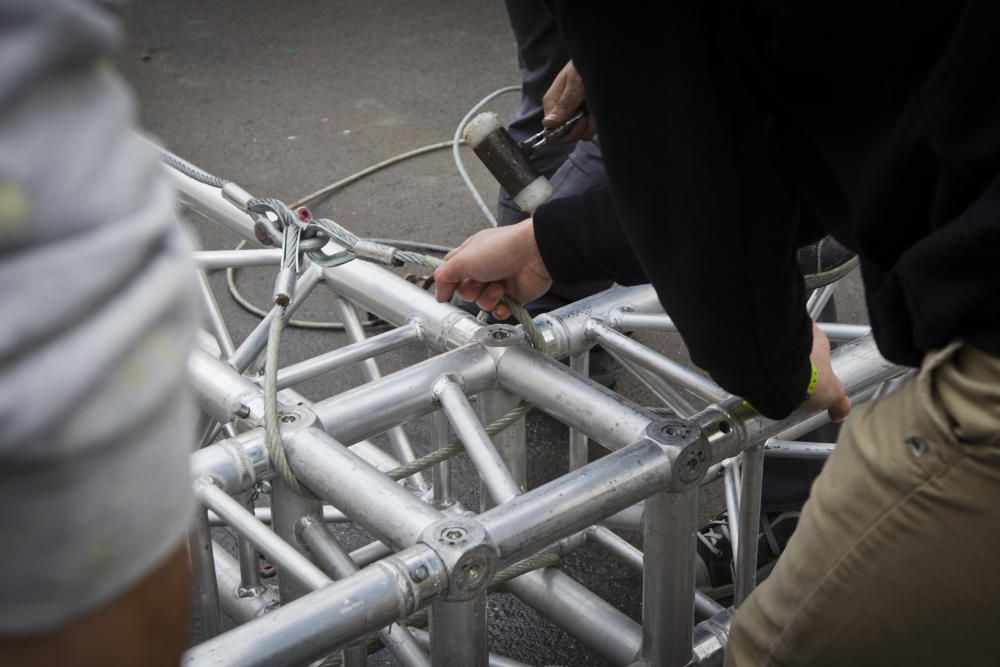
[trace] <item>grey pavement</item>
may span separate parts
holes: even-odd
[[[128,41],[118,65],[138,93],[142,124],[176,153],[213,174],[235,181],[252,193],[290,201],[384,159],[427,144],[450,140],[460,119],[474,103],[493,90],[518,82],[516,51],[502,3],[480,0],[346,1],[178,0],[168,3],[133,3],[129,8]],[[449,151],[441,151],[381,171],[331,196],[313,209],[364,236],[398,238],[454,245],[487,224],[456,173]],[[533,665],[604,665],[551,623],[508,595],[493,595],[489,602],[491,650]],[[588,546],[565,562],[565,570],[637,620],[640,613],[640,576]],[[530,485],[537,485],[565,471],[565,427],[537,414],[529,419]],[[290,330],[282,341],[282,364],[298,361],[345,344],[343,333]],[[245,336],[258,321],[229,298],[222,272],[209,277],[235,339]],[[351,368],[301,385],[300,390],[313,400],[332,395],[364,382],[359,369]],[[848,278],[837,293],[842,322],[866,321],[857,275]],[[268,270],[246,270],[238,276],[242,291],[256,303],[266,304],[274,283]],[[237,240],[220,228],[198,222],[195,226],[203,248],[231,248]],[[488,203],[495,199],[497,186],[471,153],[463,149],[468,169]],[[297,315],[314,321],[333,319],[330,299],[318,289]],[[415,346],[379,358],[386,373],[422,360],[426,352]],[[641,340],[688,364],[678,335],[641,335]],[[476,507],[478,489],[470,466],[458,464],[458,497]],[[717,484],[704,491],[700,508],[704,521],[722,507]],[[656,403],[635,383],[622,375],[617,389],[640,404]],[[507,94],[488,107],[506,118],[513,114],[518,95]],[[417,423],[407,427],[419,450],[427,449],[428,424]],[[352,548],[369,539],[359,531],[342,534]],[[394,664],[384,653],[370,657],[370,665]]]

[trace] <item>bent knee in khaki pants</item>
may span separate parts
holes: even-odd
[[[846,423],[835,451],[814,485],[797,530],[771,576],[747,599],[735,619],[725,661],[728,667],[780,665],[841,666],[1000,665],[994,631],[1000,614],[1000,435],[1000,359],[958,342],[926,356],[920,372],[892,395],[855,409]]]

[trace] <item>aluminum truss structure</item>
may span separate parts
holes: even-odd
[[[240,344],[235,346],[202,275],[207,326],[216,337],[190,355],[189,376],[201,406],[206,433],[223,426],[223,438],[195,452],[191,460],[193,490],[202,505],[190,535],[197,598],[207,639],[187,652],[184,665],[266,666],[311,664],[339,651],[344,665],[365,665],[366,639],[376,635],[402,665],[469,666],[519,664],[488,653],[485,608],[486,591],[494,573],[542,554],[565,552],[590,539],[643,572],[642,623],[635,622],[557,568],[534,569],[506,581],[502,587],[545,615],[612,665],[720,665],[733,612],[696,592],[694,573],[697,489],[707,480],[723,477],[733,525],[737,606],[754,588],[762,470],[764,456],[823,457],[831,447],[789,442],[825,421],[825,415],[795,414],[779,422],[764,418],[708,380],[624,335],[623,331],[672,331],[650,286],[613,289],[535,319],[547,342],[546,355],[528,347],[520,327],[488,326],[377,265],[354,260],[332,269],[305,264],[288,316],[320,282],[335,293],[352,344],[280,370],[281,433],[291,470],[316,498],[294,495],[275,473],[265,447],[263,393],[259,382],[243,373],[265,347],[270,315]],[[444,447],[453,429],[481,477],[485,507],[478,515],[451,501],[448,463],[436,465],[429,480],[417,475],[397,483],[383,473],[414,457],[401,425],[433,413],[435,447]],[[570,427],[568,474],[527,491],[524,421],[491,438],[482,427],[524,399]],[[830,339],[845,343],[833,353],[834,368],[855,401],[866,400],[904,371],[881,358],[866,327],[829,325]],[[587,379],[588,350],[599,342],[674,410],[669,417],[639,406]],[[254,243],[253,223],[227,188],[217,189],[170,169],[186,206]],[[312,403],[290,389],[297,383],[352,363],[363,363],[368,383]],[[280,264],[280,250],[197,252],[199,268]],[[374,356],[418,340],[435,354],[425,361],[381,378]],[[353,521],[378,539],[349,555],[326,525],[330,521]],[[366,339],[349,302],[380,317],[396,328]],[[211,540],[211,525],[229,525],[238,535],[238,559]],[[258,550],[279,567],[279,590],[261,584],[257,570]],[[247,497],[263,480],[271,480],[271,508],[248,508]],[[641,553],[606,526],[642,527]],[[403,625],[408,616],[429,608],[430,633]],[[587,463],[587,437],[609,449],[607,456]],[[387,432],[394,451],[388,454],[366,439]],[[239,625],[221,633],[222,611]],[[810,303],[817,311],[829,295],[820,292]],[[468,400],[478,396],[478,416]]]

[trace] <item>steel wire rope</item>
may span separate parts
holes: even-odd
[[[281,335],[285,326],[317,330],[343,330],[342,322],[316,322],[301,320],[285,320],[285,308],[281,307],[269,325],[265,363],[265,443],[276,474],[296,493],[311,496],[294,475],[286,457],[278,423],[277,404],[277,369]],[[456,167],[463,181],[491,226],[496,227],[497,223],[465,169],[460,154],[461,136],[467,124],[481,108],[500,95],[519,90],[521,86],[508,86],[493,91],[471,108],[458,124],[452,141],[433,144],[411,150],[370,166],[296,200],[288,208],[293,209],[332,193],[380,170],[408,159],[451,146]],[[444,263],[439,258],[404,248],[446,252],[451,248],[426,243],[393,239],[364,239],[371,242],[393,247],[393,259],[434,269]],[[402,479],[465,452],[461,443],[455,443],[389,471],[390,479]],[[529,313],[517,302],[504,295],[503,302],[522,326],[532,347],[544,352],[545,341]],[[228,182],[214,176],[161,149],[161,156],[167,165],[203,183],[220,189]],[[532,408],[530,404],[522,403],[484,428],[492,436],[506,429],[526,415]],[[230,266],[226,271],[227,286],[234,301],[246,310],[262,318],[269,314],[242,296],[235,282],[236,269]],[[350,248],[360,240],[349,231],[327,220],[333,226],[325,230],[328,235]],[[247,243],[242,240],[235,249],[242,249]],[[275,204],[284,204],[273,199]]]
[[[521,90],[519,85],[511,85],[494,90],[474,105],[460,121],[451,141],[439,142],[405,152],[372,165],[300,198],[289,206],[293,209],[314,202],[383,169],[409,159],[446,148],[451,147],[455,166],[464,184],[491,226],[496,227],[497,221],[487,206],[465,168],[459,148],[464,143],[461,137],[469,121],[487,104],[500,95]],[[236,282],[237,268],[229,267],[225,272],[228,291],[235,302],[246,311],[262,318],[267,315],[267,311],[254,304],[241,293]],[[446,246],[399,239],[367,239],[374,242],[406,249],[429,251],[443,254],[453,249]],[[164,152],[165,162],[203,183],[213,184],[194,175],[193,171],[220,184],[214,187],[221,187],[226,181],[207,174],[169,154]],[[343,323],[332,321],[312,321],[293,319],[285,323],[290,327],[310,330],[343,331]],[[380,326],[380,322],[365,321],[363,327]],[[234,249],[239,250],[246,246],[246,241],[241,241]]]

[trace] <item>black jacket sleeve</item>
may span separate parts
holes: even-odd
[[[618,219],[610,192],[606,186],[594,186],[579,195],[555,199],[538,208],[533,215],[536,242],[548,270],[554,280],[567,284],[596,279],[609,279],[624,285],[631,285],[649,282],[632,250]]]
[[[616,3],[585,4],[556,0],[552,5],[571,54],[586,86],[588,106],[598,123],[615,208],[632,251],[687,344],[693,360],[726,389],[747,399],[761,414],[781,419],[803,402],[810,373],[811,326],[804,307],[804,286],[795,264],[797,205],[780,175],[769,135],[768,103],[752,94],[735,20],[706,13],[713,4],[696,0],[658,4],[660,18],[642,17]],[[612,271],[622,260],[606,258],[621,245],[591,229],[579,235],[578,243],[558,248],[547,235],[545,210],[540,213],[542,259],[564,277],[575,277],[584,263],[595,260]],[[598,216],[581,215],[584,222]],[[576,250],[581,242],[590,249]]]

